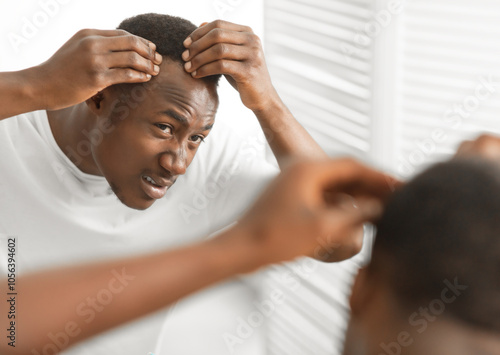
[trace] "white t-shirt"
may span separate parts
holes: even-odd
[[[255,145],[249,144],[230,128],[216,123],[209,137],[201,147],[187,171],[168,191],[164,198],[156,202],[146,211],[133,210],[122,204],[111,191],[105,178],[83,173],[62,152],[53,137],[45,111],[38,111],[0,121],[0,235],[17,237],[17,276],[30,272],[73,264],[141,254],[182,245],[202,239],[232,222],[253,202],[267,182],[278,173],[278,169],[259,158]],[[161,315],[155,315],[106,333],[67,351],[66,354],[119,355],[144,355],[153,350],[161,321]],[[0,262],[5,273],[7,250],[0,250]]]

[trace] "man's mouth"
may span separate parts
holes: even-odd
[[[155,180],[148,176],[143,176],[144,179],[153,185],[159,187],[161,187]]]
[[[141,180],[143,189],[146,194],[150,197],[154,199],[160,199],[164,197],[168,189],[172,184],[172,182],[163,180],[154,180],[151,176],[143,175]]]

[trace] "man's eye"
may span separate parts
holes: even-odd
[[[199,135],[195,135],[191,137],[191,140],[195,143],[200,143],[204,141],[204,137]]]
[[[166,133],[172,133],[172,129],[171,126],[164,124],[158,123],[160,124],[155,124],[156,126]]]

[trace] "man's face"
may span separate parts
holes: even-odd
[[[100,129],[105,133],[102,142],[94,146],[94,160],[101,172],[105,176],[114,192],[123,203],[131,208],[143,210],[149,207],[158,199],[162,198],[168,189],[180,175],[184,174],[200,145],[208,135],[213,125],[218,104],[216,85],[192,77],[184,71],[180,65],[167,60],[162,64],[160,74],[147,84],[140,85],[110,88],[105,96],[105,105],[109,105],[109,110],[102,110],[104,116],[99,118]]]

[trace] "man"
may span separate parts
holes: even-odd
[[[500,289],[499,279],[500,227],[498,216],[500,209],[500,170],[498,164],[499,138],[484,136],[476,141],[464,143],[458,152],[460,156],[479,152],[496,161],[458,159],[434,166],[411,181],[392,196],[379,223],[371,263],[357,275],[351,298],[352,317],[345,347],[344,355],[455,354],[500,354],[500,304],[498,300]]]
[[[344,354],[419,354],[423,353],[444,354],[500,354],[498,335],[498,303],[495,296],[497,285],[498,222],[497,215],[500,187],[500,170],[497,165],[479,161],[458,160],[431,168],[394,195],[381,220],[372,263],[358,275],[351,300],[353,314]],[[264,198],[252,210],[242,224],[242,228],[274,224],[255,235],[270,260],[285,260],[297,254],[291,248],[300,244],[291,243],[285,248],[280,236],[288,228],[285,238],[296,231],[305,215],[300,213],[291,218],[299,210],[295,196],[304,201],[315,195],[321,199],[324,193],[321,188],[311,195],[311,187],[317,186],[318,177],[311,171],[342,171],[335,180],[332,172],[319,179],[336,187],[357,186],[356,190],[342,190],[358,197],[361,191],[371,191],[375,195],[387,190],[384,177],[347,162],[304,166],[307,173],[301,177],[312,184],[293,183],[289,178],[302,175],[299,167],[287,173],[268,190],[271,194]],[[115,324],[132,315],[134,309],[118,313],[128,302],[154,299],[155,290],[161,289],[160,279],[138,280],[140,284],[131,284],[128,289],[112,307],[111,313],[99,318],[97,326]],[[468,155],[485,153],[497,160],[500,146],[500,139],[489,136],[483,136],[476,141],[464,143],[459,150],[459,156],[466,150]],[[155,265],[183,262],[182,251],[167,253],[172,259],[159,255],[136,261],[125,261],[105,266],[145,270],[147,263]],[[97,267],[86,270],[91,290],[95,292],[109,281]],[[255,254],[231,265],[241,272],[261,264]],[[345,235],[342,225],[349,226],[341,214],[331,220],[328,230],[338,236]],[[47,275],[42,279],[57,289],[64,274]],[[282,216],[266,221],[263,212],[267,208],[284,211]],[[250,250],[233,238],[233,251],[241,250],[245,256]],[[306,238],[299,252],[314,248],[318,251],[316,245]],[[47,297],[51,293],[34,285]],[[196,247],[184,250],[196,255]],[[38,315],[54,312],[48,310],[37,311]],[[84,329],[85,336],[97,329]],[[231,241],[227,233],[218,243],[222,240]],[[365,217],[377,215],[366,211]],[[474,293],[466,292],[472,285]],[[356,224],[365,218],[355,218]],[[485,258],[485,254],[492,254],[491,258]],[[71,272],[84,272],[81,268]]]
[[[214,123],[218,102],[216,89],[218,73],[226,75],[239,92],[244,104],[254,111],[281,166],[290,158],[306,157],[323,158],[325,154],[282,104],[272,86],[257,37],[246,27],[217,21],[197,29],[188,21],[164,15],[146,14],[124,21],[121,28],[154,43],[163,58],[160,66],[154,53],[136,44],[133,52],[126,40],[120,47],[104,49],[94,41],[81,40],[91,53],[99,53],[99,62],[110,71],[119,68],[133,81],[141,82],[149,79],[136,73],[148,72],[155,76],[145,84],[105,86],[85,102],[56,111],[40,111],[3,120],[0,127],[1,176],[0,181],[0,232],[7,236],[16,236],[19,241],[18,269],[23,273],[37,272],[48,268],[69,266],[77,263],[140,255],[163,248],[179,247],[216,231],[234,221],[276,172],[275,168],[248,155],[235,132]],[[99,353],[138,353],[150,351],[161,319],[158,315],[155,322],[149,319],[102,337],[73,351]],[[67,61],[59,68],[65,73],[72,63]],[[108,60],[117,56],[115,50],[121,55],[111,67]],[[57,73],[53,65],[45,65],[53,73]],[[72,50],[72,45],[61,48],[63,52]],[[76,310],[76,316],[81,317],[85,310]],[[129,71],[130,61],[137,70]],[[75,74],[79,81],[86,75]],[[129,52],[127,61],[121,52]],[[359,243],[359,238],[353,238],[353,244]]]
[[[124,21],[120,28],[154,41],[164,58],[161,73],[146,85],[115,86],[102,91],[84,104],[48,114],[49,122],[57,143],[77,167],[85,173],[105,176],[117,197],[127,206],[136,209],[146,209],[163,196],[177,178],[185,173],[199,147],[208,136],[214,124],[218,101],[216,89],[219,74],[225,74],[240,93],[243,103],[255,113],[264,130],[275,128],[270,144],[280,164],[287,158],[301,156],[320,158],[327,156],[284,107],[272,86],[262,56],[262,51],[258,39],[248,28],[223,22],[217,22],[203,26],[188,37],[192,42],[183,55],[188,61],[185,67],[192,71],[189,77],[180,65],[182,41],[194,27],[185,21],[160,15],[147,14]],[[89,150],[85,150],[85,141],[90,143]]]
[[[391,191],[391,187],[387,182],[389,177],[349,160],[303,162],[287,168],[238,224],[213,239],[184,248],[138,257],[36,273],[19,278],[14,284],[16,293],[12,305],[19,304],[13,318],[3,318],[0,323],[6,330],[7,343],[0,343],[1,354],[55,354],[80,341],[107,329],[156,310],[203,287],[242,273],[247,273],[267,264],[287,261],[301,255],[307,255],[324,261],[334,256],[327,251],[329,247],[341,245],[350,246],[353,233],[365,223],[372,221],[380,215],[383,202]],[[327,192],[336,195],[350,194],[358,199],[357,208],[341,202],[326,204],[324,197]],[[12,304],[1,302],[0,308],[1,314],[10,314]],[[0,284],[2,294],[8,294],[7,281]],[[9,238],[9,245],[16,249],[16,239]],[[15,265],[15,261],[7,261],[0,255],[3,264]],[[98,305],[99,299],[105,299],[105,304]],[[208,354],[216,349],[206,349]]]
[[[367,281],[363,279],[363,273],[361,273],[359,278],[358,281],[356,289],[353,295],[353,310],[358,311],[360,310],[359,306],[363,307],[360,309],[365,309],[366,305],[366,300],[370,300],[370,291],[371,291],[375,290],[372,288],[374,285],[373,281],[372,283],[368,282],[368,286],[366,285]],[[266,200],[264,199],[253,211],[254,216],[256,215],[255,214],[261,218],[265,215],[265,212],[262,212],[265,210],[264,206],[272,206],[271,210],[277,210],[277,206],[273,206],[272,202],[276,202],[276,197],[280,196],[272,195],[274,196],[272,196]],[[476,349],[479,348],[483,348],[484,351],[486,342],[477,341],[476,342],[474,338],[470,336],[470,332],[468,332],[465,343],[470,346],[471,345],[475,347]],[[345,181],[340,180],[341,185],[339,186],[344,186],[344,188],[350,186],[359,186],[359,181],[356,183],[357,180],[351,174],[347,174],[348,179]],[[472,322],[476,324],[481,323],[481,324],[488,323],[495,323],[490,320],[494,318],[497,319],[498,317],[497,315],[495,316],[488,315],[484,316],[484,315],[481,317],[472,317],[476,319]],[[301,191],[307,196],[311,192],[310,188],[306,188],[305,190],[299,189],[297,188],[301,186],[303,188],[307,186],[304,184],[295,186],[292,184],[293,185],[288,185],[286,186],[292,190],[296,191],[301,195]],[[396,352],[396,353],[401,350],[397,350],[404,346],[406,346],[405,345],[393,343],[389,343],[387,344],[383,344],[385,345],[384,350],[389,348],[388,352]],[[481,182],[491,183],[491,179],[485,178],[487,179],[475,179],[478,178],[485,177],[480,175],[482,174],[479,174],[485,171],[480,171],[482,169],[477,169],[479,171],[474,171],[472,175],[474,175],[474,173],[480,173],[474,176],[475,180],[481,180]],[[398,334],[398,342],[401,343],[407,344],[411,341],[410,340],[406,334],[406,333],[402,334]],[[456,169],[456,167],[453,169],[451,169],[451,173],[447,173],[450,175],[454,178],[457,176],[459,176],[463,175],[464,169]],[[481,144],[479,144],[482,150],[485,146],[490,148],[492,140],[489,137],[488,139],[485,138],[480,140]],[[353,318],[353,327],[351,328],[355,329],[354,325],[358,320],[361,322],[367,322],[365,317],[364,319],[363,316],[364,315],[360,315],[355,312],[355,318]],[[367,336],[365,328],[360,334],[364,334],[361,338],[357,338],[356,341],[357,341],[359,345],[361,343],[360,339],[366,339],[370,340],[374,337]],[[46,281],[50,281],[50,282],[54,283],[54,286],[61,286],[59,285],[58,284],[57,279],[55,279],[53,274],[49,276],[48,275]],[[271,253],[268,257],[272,259],[271,256],[274,258],[278,257],[279,258],[288,258],[292,256],[294,253],[292,253],[292,255],[288,254],[277,256],[273,253]],[[297,211],[301,209],[296,207],[299,207],[292,203],[291,206],[290,205],[290,201],[289,199],[289,204],[284,203],[283,207],[284,206],[293,207],[289,210],[297,212]],[[419,329],[423,329],[422,332],[426,330],[423,328],[424,324],[426,327],[428,323],[422,322],[424,319],[420,319],[414,317],[414,320],[418,321],[421,326]],[[255,225],[259,226],[261,224],[255,222],[259,222],[259,219],[256,220],[255,217],[252,219],[250,219],[251,223],[246,223],[247,227],[249,224],[253,226]],[[301,175],[300,172],[300,168],[299,170],[295,170],[291,172],[291,176],[289,173],[288,177],[293,176]],[[301,167],[309,172],[311,171],[309,170],[313,170],[314,166],[312,165],[306,165]],[[283,190],[281,196],[280,201],[284,201],[286,196],[287,190]],[[393,264],[393,271],[398,270],[396,270],[397,266],[405,264],[404,263],[404,259],[402,262],[401,260],[396,264],[396,268]],[[370,328],[368,331],[372,330],[375,335],[375,331],[379,328],[379,323],[377,323],[377,325]],[[489,187],[488,192],[496,191],[497,187],[498,186],[493,186],[493,188],[489,188],[491,184],[485,184]],[[409,286],[412,287],[415,291],[418,287],[422,286],[422,283],[415,283],[417,284],[413,286]],[[459,290],[460,286],[463,290],[464,285],[460,285],[458,283],[454,289],[456,291],[461,291]],[[295,230],[295,225],[290,225],[292,226],[286,226],[288,227],[290,232],[296,231]],[[469,152],[474,145],[473,143],[469,143],[466,150]],[[449,183],[447,182],[454,179],[448,179],[448,177],[447,176],[445,180],[443,177],[441,183]],[[430,318],[426,317],[429,314],[423,313],[425,314],[420,314],[429,322],[431,322]],[[374,274],[378,277],[382,277],[383,272],[374,272]],[[458,185],[453,188],[455,189],[454,193],[463,189],[461,185],[457,190]],[[154,282],[149,285],[148,291],[149,290],[154,289],[155,284]],[[38,288],[35,288],[39,291],[43,291],[46,292],[46,288],[41,287],[40,288],[38,284]],[[282,180],[277,182],[277,186],[282,186],[282,184],[287,180]],[[273,230],[278,231],[282,228],[284,230],[285,223],[281,228],[270,228],[270,230]],[[437,175],[436,173],[430,174],[433,176],[438,176],[443,173],[442,172],[442,168]],[[282,243],[278,243],[277,248],[278,246],[277,250],[284,250],[286,249],[280,248],[281,244]],[[337,169],[338,167],[339,171],[343,171],[341,169],[342,165],[338,165],[334,167]],[[385,279],[383,285],[387,286],[386,282],[387,283],[391,283],[390,280],[388,281]],[[376,255],[381,255],[386,256],[385,253],[381,252],[376,253]],[[312,177],[315,175],[307,174],[302,177]],[[136,293],[138,289],[139,291],[144,288],[141,287],[136,287]],[[497,211],[496,210],[498,206],[493,206],[493,211]],[[484,339],[492,338],[485,334]],[[345,351],[352,351],[351,348],[347,347]],[[111,317],[111,321],[108,317],[108,322],[112,323],[113,317]],[[443,328],[440,330],[445,330],[446,326],[445,328],[442,323],[440,324]],[[393,210],[399,211],[399,208],[393,207]],[[410,242],[414,243],[419,239],[414,239]],[[303,250],[307,249],[307,245],[300,249]],[[494,348],[492,352],[491,350],[490,353],[497,353]],[[380,350],[378,349],[374,349],[375,353],[379,352]],[[183,261],[186,259],[183,257],[178,261]],[[351,189],[344,192],[352,193]],[[465,318],[471,318],[470,314],[468,317],[463,317],[463,315],[460,317]],[[244,268],[239,270],[244,272],[245,268],[246,267],[242,267]],[[372,345],[369,340],[365,343]],[[494,344],[494,337],[490,344]],[[407,204],[403,204],[406,205],[401,207],[408,207],[409,205]],[[286,223],[289,219],[284,218],[284,220]],[[420,294],[421,294],[425,293],[419,289]],[[249,260],[255,261],[254,258],[250,258]],[[391,265],[385,265],[386,269]],[[393,288],[398,287],[394,285],[390,287]],[[50,310],[45,310],[50,314],[51,314]],[[290,217],[288,216],[290,215],[285,214],[282,218],[286,216]],[[276,245],[276,244],[279,239],[277,239],[275,243],[272,243]],[[390,312],[385,315],[387,316],[388,314],[392,315],[392,313]],[[342,174],[340,175],[345,177],[344,173],[340,173]],[[376,265],[375,262],[376,258],[374,258],[374,265]],[[381,229],[383,230],[382,226],[383,224],[382,222],[381,224]],[[380,293],[376,292],[374,294],[378,295]],[[359,297],[361,297],[361,303],[358,298]],[[467,172],[468,167],[466,167],[465,171]],[[260,221],[262,222],[266,221],[261,219]],[[407,261],[406,266],[407,267],[409,263]],[[448,292],[452,289],[446,289]],[[380,299],[377,299],[377,302],[380,302]],[[316,191],[316,193],[321,192],[321,189],[320,191]],[[429,201],[427,200],[426,200],[429,205],[430,205]],[[311,184],[311,186],[315,186],[315,184]],[[357,223],[361,222],[357,219]],[[397,238],[397,236],[393,235],[393,237]],[[374,305],[372,302],[370,307]],[[455,309],[455,313],[461,313],[456,311]],[[491,328],[490,324],[487,328]],[[404,222],[399,224],[404,225]],[[268,248],[263,248],[264,251]],[[290,219],[293,221],[295,221],[295,219]],[[488,151],[492,151],[489,148]],[[443,185],[439,185],[440,188]],[[320,194],[316,196],[321,196],[321,194]],[[448,212],[451,209],[447,209]],[[491,212],[491,208],[490,210],[487,212]],[[32,295],[36,293],[30,293]],[[381,303],[377,303],[378,306]],[[380,320],[383,317],[379,317]],[[424,342],[420,342],[421,345]],[[396,254],[395,254],[391,256],[398,255]],[[142,266],[139,264],[140,267],[144,267]],[[376,270],[375,266],[373,269]],[[392,310],[391,309],[387,309],[390,311]],[[438,269],[437,267],[434,271]],[[405,298],[400,296],[400,298]],[[425,351],[426,353],[430,351]],[[452,206],[447,206],[450,207],[454,207]],[[272,223],[271,222],[271,227],[272,227]],[[363,186],[361,183],[361,187]],[[315,202],[319,202],[321,201],[317,201]],[[104,280],[104,282],[106,281],[108,280]],[[371,310],[372,308],[368,309]],[[137,295],[140,296],[140,294]],[[494,155],[497,156],[499,155]],[[418,212],[420,211],[415,211]],[[389,249],[391,248],[386,248]],[[459,259],[462,260],[464,259]],[[120,265],[122,264],[117,264]],[[433,276],[435,275],[430,275]],[[451,285],[454,286],[456,285]],[[364,291],[369,291],[367,292]],[[42,312],[43,314],[43,309]],[[50,317],[45,317],[48,318]],[[475,333],[474,336],[476,335]]]

